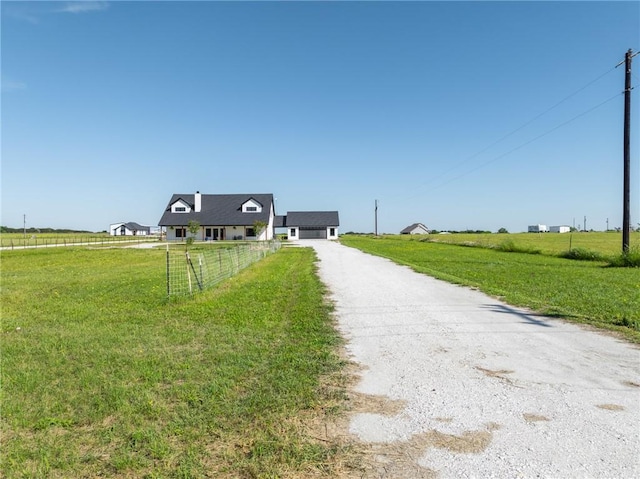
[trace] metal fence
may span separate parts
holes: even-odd
[[[32,235],[28,237],[8,237],[0,236],[0,248],[7,249],[40,248],[44,247],[63,246],[96,246],[118,244],[135,244],[151,242],[158,242],[160,238],[157,236],[74,236],[70,235],[66,236],[40,236]]]
[[[281,243],[276,241],[229,245],[223,247],[218,245],[202,248],[192,251],[183,251],[171,250],[167,245],[166,260],[166,284],[168,296],[181,296],[190,295],[203,290],[235,275],[241,270],[281,248]]]

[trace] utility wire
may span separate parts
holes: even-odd
[[[481,164],[474,168],[448,180],[432,188],[432,190],[437,189],[474,172],[479,170],[492,163],[507,156],[520,149],[538,140],[576,120],[603,106],[623,94],[624,93],[617,93],[608,99],[569,119],[545,132],[494,158]]]
[[[456,164],[438,175],[435,176],[419,186],[423,187],[432,183],[475,158],[513,135],[556,108],[601,79],[616,69],[618,67],[613,67],[562,99],[555,104],[505,135],[496,140],[484,148]],[[555,130],[551,130],[546,133],[541,135],[518,147],[472,170],[442,184],[447,184],[452,181],[478,169],[485,165],[497,160],[516,150]],[[556,129],[571,121],[581,116],[582,114],[554,128]],[[612,98],[604,102],[611,101]],[[595,107],[601,106],[602,104]]]
[[[454,169],[458,166],[467,162],[481,154],[516,133],[562,104],[587,88],[614,70],[615,70],[615,66],[593,80],[564,98],[546,110],[536,116],[519,127],[513,130],[492,143],[491,144],[462,162],[453,167]]]

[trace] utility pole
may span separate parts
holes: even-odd
[[[26,241],[26,214],[23,214],[23,232],[24,238]]]
[[[585,231],[587,231],[586,227],[587,217],[585,216],[584,215],[583,231],[587,232]]]
[[[375,236],[378,236],[378,201],[376,198],[375,203],[375,227],[374,225]]]
[[[606,230],[608,233],[609,229],[609,218],[607,218],[606,221]]]
[[[630,136],[631,82],[631,71],[632,57],[638,54],[633,54],[630,48],[625,55],[625,79],[624,102],[624,135],[623,139],[624,161],[623,200],[623,223],[622,228],[623,232],[622,249],[624,254],[629,253],[630,221]]]

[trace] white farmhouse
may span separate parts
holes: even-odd
[[[192,220],[200,225],[194,239],[199,240],[273,240],[275,212],[273,194],[228,194],[216,195],[197,192],[194,194],[174,194],[167,205],[159,222],[159,226],[166,230],[167,240],[184,240],[191,235],[188,230],[189,224]],[[261,231],[256,231],[255,227],[258,222],[267,226]]]

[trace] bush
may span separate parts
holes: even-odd
[[[513,252],[529,254],[540,254],[541,250],[535,248],[523,246],[516,245],[516,244],[513,240],[509,239],[502,242],[494,248],[497,250],[504,252]]]
[[[627,253],[623,253],[615,257],[609,261],[609,266],[616,267],[640,267],[640,247],[633,248]]]
[[[588,261],[607,261],[607,258],[601,254],[601,253],[583,248],[573,248],[563,252],[558,255],[559,257],[567,259],[579,260]]]

